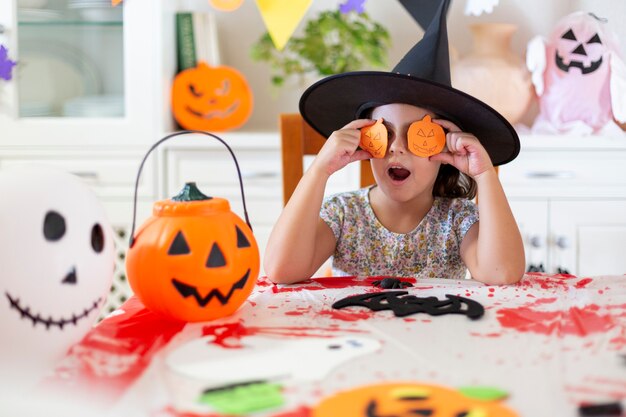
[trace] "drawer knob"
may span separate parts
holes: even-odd
[[[98,179],[98,174],[95,172],[70,172],[74,175],[85,180],[97,181]]]
[[[563,236],[558,236],[555,241],[555,244],[558,248],[563,249],[567,249],[570,245],[569,239],[567,237]]]
[[[542,238],[538,235],[534,235],[530,237],[529,242],[531,247],[536,248],[541,248],[542,246]]]
[[[570,171],[531,171],[526,173],[526,177],[533,179],[571,179],[575,178],[574,172]]]

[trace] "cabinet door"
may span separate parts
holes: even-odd
[[[0,123],[3,127],[3,145],[29,146],[122,145],[132,143],[147,143],[154,138],[156,130],[155,116],[156,88],[153,74],[157,69],[154,51],[161,50],[154,41],[160,2],[141,0],[125,2],[113,9],[110,1],[102,0],[33,1],[3,0],[0,4],[0,43],[8,48],[10,59],[17,62],[10,81],[3,83],[3,92],[0,96]]]
[[[616,275],[626,274],[626,200],[597,200],[595,201],[554,201],[550,203],[550,215],[551,231],[550,238],[551,265],[555,270],[559,267],[579,276]]]
[[[548,202],[544,200],[509,199],[509,203],[519,227],[524,243],[527,271],[547,270],[549,261],[547,247],[548,225]]]

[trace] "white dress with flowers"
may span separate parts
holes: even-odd
[[[325,199],[320,212],[320,216],[332,230],[337,240],[337,244],[332,263],[333,276],[384,276],[462,279],[466,277],[466,267],[460,256],[460,246],[463,238],[469,229],[478,219],[478,211],[476,205],[468,199],[435,197],[433,206],[415,229],[405,234],[394,233],[385,228],[376,217],[370,204],[369,197],[370,187],[334,195]]]

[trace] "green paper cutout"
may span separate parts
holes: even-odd
[[[285,401],[282,395],[282,386],[278,384],[263,382],[254,382],[247,384],[238,384],[218,389],[211,389],[204,392],[200,397],[198,401],[214,408],[217,412],[230,415],[246,415],[255,412],[274,408],[283,405]]]
[[[505,391],[498,388],[485,386],[468,386],[466,387],[462,387],[457,390],[465,396],[474,399],[486,401],[496,401],[504,399],[508,397],[508,393]]]

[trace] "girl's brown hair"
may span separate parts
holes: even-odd
[[[472,199],[476,196],[477,184],[472,178],[462,173],[452,165],[442,164],[440,167],[433,189],[433,197],[464,198]]]

